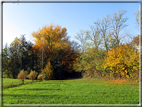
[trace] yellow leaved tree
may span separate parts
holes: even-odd
[[[132,47],[128,44],[124,44],[126,45],[122,45],[116,48],[114,48],[110,50],[106,53],[107,58],[105,60],[105,64],[103,64],[104,68],[107,69],[108,69],[114,72],[115,73],[120,74],[120,77],[124,77],[131,78],[129,77],[133,78],[133,72],[137,71],[138,73],[139,67],[139,53]]]

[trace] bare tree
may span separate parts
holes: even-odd
[[[87,34],[88,36],[88,32],[84,31],[85,30],[80,30],[79,34],[78,32],[77,35],[75,37],[78,41],[79,39],[81,49],[81,53],[84,53],[85,49],[85,47],[84,47],[88,38]]]
[[[101,35],[102,39],[103,37],[104,45],[107,52],[109,48],[108,45],[108,30],[109,32],[111,22],[110,21],[110,17],[108,14],[106,18],[105,16],[101,21],[99,20],[96,22],[93,23],[97,26],[97,29]]]
[[[91,32],[92,33],[88,35],[88,39],[92,41],[95,45],[95,47],[98,51],[99,46],[101,45],[102,39],[100,34],[101,32],[98,27],[99,26],[94,27],[96,26],[90,26]]]
[[[111,18],[111,23],[112,33],[111,33],[115,38],[117,42],[117,46],[121,45],[120,44],[120,31],[129,25],[126,24],[126,21],[129,19],[127,17],[123,18],[124,14],[125,16],[126,11],[122,9],[123,10],[118,11],[118,13],[114,13],[113,16],[112,20]]]
[[[136,16],[136,22],[139,27],[140,23],[140,11],[138,10],[133,10],[136,12],[134,13]]]

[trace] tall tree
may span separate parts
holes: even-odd
[[[13,78],[16,78],[19,72],[21,67],[22,67],[22,63],[21,58],[22,60],[22,54],[20,48],[22,41],[21,43],[20,39],[16,38],[15,39],[10,45],[9,52],[10,50],[10,66],[9,67],[11,72],[12,70],[12,74]]]
[[[99,30],[98,26],[90,26],[91,31],[89,35],[88,36],[89,40],[90,40],[95,44],[95,48],[98,50],[100,47],[102,41],[101,34],[100,36],[101,31]]]
[[[38,53],[37,53],[40,59],[39,64],[40,62],[41,67],[40,65],[40,68],[44,68],[45,64],[47,59],[49,58],[54,54],[55,50],[56,49],[64,45],[65,41],[69,40],[68,39],[66,31],[66,28],[62,28],[59,26],[49,25],[51,26],[46,26],[44,27],[40,30],[36,32],[33,32],[32,34],[35,39],[35,44],[33,48],[36,50],[38,50]]]
[[[82,30],[81,29],[79,33],[76,33],[78,34],[74,37],[80,42],[80,48],[82,55],[85,51],[85,45],[87,41],[89,33],[89,32]]]
[[[136,19],[135,19],[138,26],[139,28],[140,22],[140,11],[138,10],[134,10],[135,12],[134,13],[136,17]]]
[[[10,71],[8,65],[9,67],[9,59],[10,61],[9,56],[9,48],[7,44],[6,44],[3,50],[2,51],[2,68],[3,74],[7,75],[8,78],[10,78]]]
[[[18,73],[23,69],[29,71],[32,69],[34,69],[34,53],[32,49],[32,44],[31,42],[27,42],[23,34],[21,37],[22,38],[15,38],[15,40],[11,43],[9,47],[8,48],[7,44],[3,50],[3,68],[4,72],[8,75],[9,78],[10,76],[10,74],[13,78],[17,78]]]
[[[101,32],[101,36],[103,39],[104,45],[107,52],[109,49],[108,44],[108,40],[109,36],[108,38],[110,27],[111,27],[110,24],[111,26],[110,17],[108,14],[106,17],[104,17],[101,21],[99,20],[93,23],[96,25],[97,29],[97,32],[98,30],[100,34]]]
[[[120,38],[121,40],[120,35],[120,31],[124,29],[124,28],[128,26],[126,23],[126,22],[128,19],[129,18],[125,17],[124,16],[126,12],[126,11],[122,9],[123,10],[118,11],[118,12],[113,14],[113,18],[111,19],[111,23],[112,27],[111,25],[112,30],[111,34],[114,36],[117,42],[117,46],[121,45],[120,44]]]
[[[61,28],[58,24],[57,26],[51,25],[50,26],[46,26],[39,30],[40,31],[34,32],[32,34],[35,39],[35,44],[33,47],[34,50],[38,52],[37,53],[39,57],[37,58],[39,63],[41,64],[43,61],[43,66],[41,66],[40,67],[41,72],[42,70],[43,75],[45,75],[47,76],[43,78],[49,79],[49,75],[51,79],[62,79],[66,77],[66,73],[71,71],[72,69],[72,67],[71,67],[74,61],[77,56],[75,54],[76,51],[72,49],[71,43],[68,39],[67,32],[66,28]],[[39,59],[43,58],[41,59],[43,60],[39,60]],[[39,65],[37,62],[37,66]],[[40,51],[43,50],[45,51]]]
[[[29,41],[26,41],[25,37],[23,35],[20,40],[21,40],[22,44],[21,45],[22,59],[22,65],[21,69],[23,69],[27,71],[28,71],[29,74],[30,70],[33,70],[34,68],[34,62],[35,64],[34,59],[35,55],[32,47],[33,44]]]

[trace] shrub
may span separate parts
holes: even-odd
[[[37,78],[39,79],[37,80],[42,80],[43,78],[43,74],[39,74]]]
[[[126,45],[122,45],[116,48],[112,48],[114,49],[108,51],[106,54],[107,58],[105,60],[104,68],[112,70],[114,74],[115,73],[120,74],[120,77],[133,78],[133,75],[132,75],[134,71],[137,71],[138,73],[139,67],[139,53],[138,53],[132,48],[127,44]]]
[[[24,80],[27,76],[26,72],[23,70],[22,69],[18,75],[18,79],[20,79],[24,85]]]
[[[52,67],[50,61],[48,61],[47,65],[45,67],[42,71],[43,78],[44,80],[48,80],[52,78],[52,74],[53,72]]]
[[[37,72],[31,70],[30,74],[27,76],[29,78],[33,81],[36,77],[37,76]]]
[[[83,77],[89,77],[93,78],[94,77],[98,77],[98,76],[100,77],[104,75],[104,72],[105,70],[102,65],[104,64],[105,54],[105,52],[103,50],[99,49],[98,50],[94,47],[91,48],[87,50],[86,51],[86,52],[79,57],[75,59],[77,60],[75,64],[74,65],[74,70],[78,72],[82,72],[83,70]]]
[[[48,80],[52,79],[52,73],[49,72],[45,70],[42,70],[43,80]]]

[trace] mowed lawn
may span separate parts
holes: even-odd
[[[22,84],[21,81],[22,80],[17,79],[3,78],[3,89],[7,88],[14,87],[18,86]],[[26,84],[31,83],[31,80],[27,79],[23,82]]]
[[[115,81],[94,79],[74,79],[72,80],[51,80],[47,81],[37,82],[30,84],[22,85],[15,87],[7,88],[3,89],[3,104],[139,104],[139,87],[138,82],[123,81],[119,80]]]

